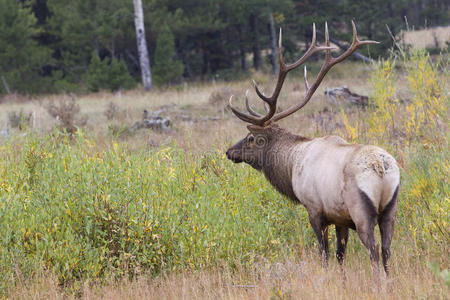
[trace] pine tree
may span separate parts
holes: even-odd
[[[155,62],[153,68],[154,80],[157,85],[161,85],[173,83],[178,80],[179,80],[183,73],[184,69],[182,62],[176,59],[175,44],[174,37],[170,29],[167,25],[164,25],[158,36],[156,43],[155,58]]]
[[[125,89],[129,89],[134,87],[136,83],[129,73],[125,62],[114,58],[110,61],[106,58],[101,61],[100,57],[93,51],[89,67],[85,75],[85,79],[88,90],[92,92],[96,92],[102,89],[107,89],[113,91],[117,90],[121,88]]]
[[[0,94],[7,92],[7,85],[10,91],[27,92],[45,92],[48,85],[39,73],[44,65],[50,61],[50,53],[47,48],[38,45],[34,38],[39,32],[36,26],[37,19],[31,13],[29,9],[23,8],[20,1],[0,0],[0,79]]]
[[[108,56],[110,58],[127,57],[126,52],[135,45],[132,8],[132,2],[117,0],[47,0],[47,4],[51,17],[47,20],[46,29],[52,37],[53,42],[51,46],[58,61],[57,69],[62,70],[66,80],[77,83],[81,81],[90,63],[91,55],[93,51],[102,57]]]

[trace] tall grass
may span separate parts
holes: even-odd
[[[115,142],[111,150],[95,152],[95,141],[79,134],[74,141],[56,134],[40,138],[36,136],[14,141],[1,147],[0,220],[2,234],[0,238],[0,264],[4,267],[0,275],[3,286],[49,271],[56,274],[61,284],[67,285],[83,279],[94,279],[109,276],[138,275],[144,273],[156,273],[164,269],[176,270],[209,267],[225,262],[245,264],[256,260],[260,255],[272,260],[296,249],[295,245],[303,242],[303,234],[298,225],[299,211],[272,189],[261,176],[248,168],[232,166],[218,150],[195,157],[173,145],[152,151],[132,152]]]

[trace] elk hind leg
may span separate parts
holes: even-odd
[[[383,266],[387,276],[389,276],[389,272],[388,261],[391,255],[390,251],[390,247],[394,232],[396,213],[397,213],[398,201],[397,199],[398,195],[398,189],[399,189],[398,185],[395,191],[391,200],[383,210],[378,220],[380,231],[382,243],[382,254]]]
[[[361,240],[364,245],[369,251],[370,257],[377,282],[379,283],[379,258],[378,245],[376,245],[374,234],[374,229],[377,222],[377,213],[375,207],[369,197],[363,191],[359,190],[359,195],[361,199],[361,205],[356,208],[359,212],[355,212],[355,217],[351,216],[356,226],[356,230]]]
[[[344,198],[348,204],[349,213],[352,220],[355,225],[357,233],[365,247],[369,250],[370,258],[375,275],[375,279],[379,284],[379,258],[378,247],[375,242],[374,231],[375,226],[377,223],[377,212],[373,203],[366,193],[358,188],[356,185],[350,185],[344,195]]]

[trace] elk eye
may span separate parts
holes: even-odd
[[[254,136],[250,135],[252,136],[249,136],[248,141],[249,143],[253,143],[254,141]]]

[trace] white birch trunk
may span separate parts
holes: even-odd
[[[134,12],[136,35],[137,45],[141,70],[142,78],[142,83],[146,91],[151,90],[152,86],[152,82],[150,65],[146,40],[145,36],[144,17],[143,13],[142,0],[133,0],[134,6]]]

